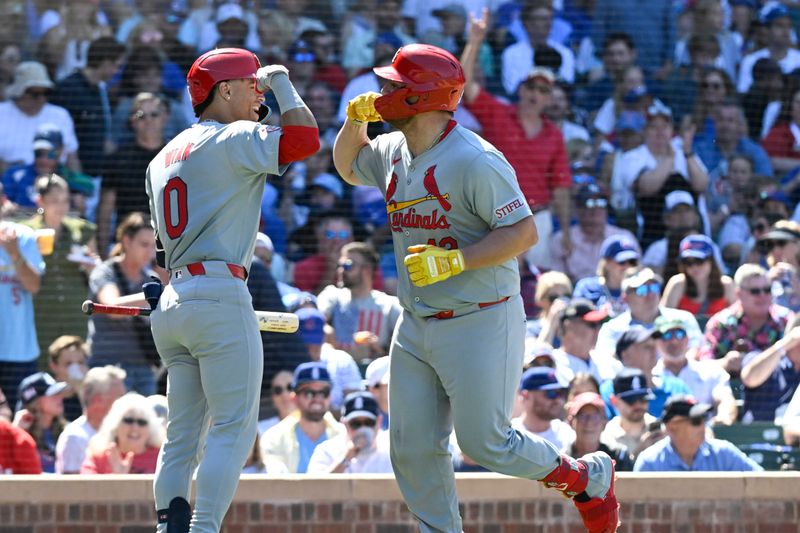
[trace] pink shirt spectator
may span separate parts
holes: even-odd
[[[129,474],[150,474],[155,473],[158,458],[159,448],[155,447],[148,447],[143,453],[134,455]],[[88,455],[85,459],[80,471],[81,474],[110,474],[114,473],[107,452]]]
[[[569,228],[574,249],[568,257],[563,250],[562,237],[562,230],[557,231],[551,238],[552,269],[563,272],[575,281],[597,275],[597,265],[602,256],[601,251],[602,245],[606,238],[616,235],[622,235],[636,242],[634,235],[629,231],[607,223],[602,238],[597,241],[589,240],[577,224]]]

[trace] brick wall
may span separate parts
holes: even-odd
[[[622,502],[623,533],[669,532],[694,533],[800,533],[800,474],[774,474],[752,475],[689,475],[674,477],[634,474],[621,474],[616,490]],[[418,530],[413,519],[402,502],[393,480],[383,476],[324,478],[246,476],[226,517],[225,533],[410,533]],[[151,476],[98,476],[93,478],[9,477],[0,477],[0,533],[153,533],[154,527]],[[565,533],[582,531],[571,503],[531,482],[490,475],[471,475],[458,478],[466,533]]]

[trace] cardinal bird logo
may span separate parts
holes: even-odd
[[[449,211],[451,209],[451,205],[447,199],[446,195],[442,195],[439,190],[434,173],[436,166],[435,164],[426,170],[423,180],[423,185],[426,191],[438,201],[440,205],[445,211]]]
[[[392,173],[391,179],[387,187],[386,195],[385,196],[385,200],[387,204],[391,202],[395,194],[397,187],[398,181],[398,177],[396,173]]]

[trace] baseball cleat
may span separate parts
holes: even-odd
[[[616,479],[615,472],[615,461],[611,460],[611,470],[610,485],[608,490],[602,498],[597,497],[588,499],[584,501],[578,501],[588,497],[584,493],[574,498],[573,501],[581,516],[584,526],[588,533],[615,533],[620,524],[619,519],[619,504],[615,496],[614,487]]]

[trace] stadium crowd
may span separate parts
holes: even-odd
[[[518,431],[539,435],[575,457],[601,449],[616,458],[618,471],[761,470],[763,466],[714,432],[753,423],[782,427],[784,440],[771,448],[797,455],[800,438],[800,211],[800,3],[751,0],[241,0],[9,0],[0,7],[5,21],[0,36],[0,474],[153,473],[166,419],[165,377],[146,318],[80,314],[82,300],[121,304],[153,276],[169,279],[156,264],[143,171],[168,140],[195,121],[184,79],[194,57],[214,47],[247,47],[266,63],[283,63],[320,126],[322,148],[281,176],[266,176],[259,233],[247,282],[256,310],[296,312],[301,323],[297,334],[262,333],[265,359],[259,431],[244,473],[389,473],[389,342],[402,310],[395,295],[398,274],[390,239],[396,225],[379,190],[342,182],[332,165],[331,147],[350,99],[381,84],[370,68],[387,64],[402,45],[420,41],[445,48],[461,59],[468,82],[455,119],[499,148],[512,165],[536,220],[540,241],[518,260],[528,322],[525,361],[512,423]],[[457,471],[484,470],[461,451],[453,435],[450,448]],[[388,124],[370,124],[371,137],[387,131]]]

